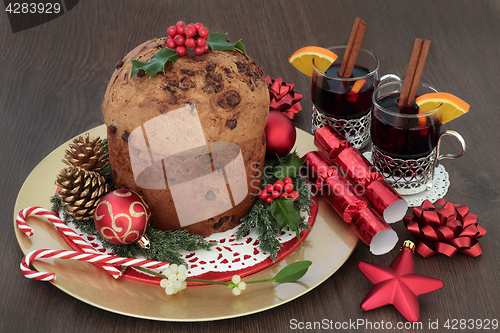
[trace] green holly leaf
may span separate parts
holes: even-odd
[[[304,162],[298,155],[295,151],[293,153],[289,154],[284,157],[280,159],[280,164],[277,166],[275,168],[274,176],[281,180],[287,177],[294,178],[300,174],[300,170]]]
[[[269,210],[276,220],[279,230],[281,230],[287,226],[296,233],[298,239],[301,241],[300,236],[300,231],[298,225],[303,221],[300,212],[300,208],[294,206],[294,199],[292,198],[289,199],[283,196],[278,199],[273,200],[268,208]]]
[[[212,50],[233,50],[238,49],[244,53],[242,54],[246,54],[245,52],[245,48],[243,44],[240,40],[235,43],[231,44],[227,41],[226,37],[227,33],[225,34],[221,34],[217,32],[214,32],[209,35],[206,42]]]
[[[270,280],[273,282],[285,283],[297,281],[307,273],[309,267],[311,266],[312,262],[307,260],[302,261],[298,261],[288,265],[277,273],[275,277]]]
[[[170,62],[175,63],[179,57],[177,53],[170,49],[162,49],[152,57],[150,61],[146,62],[135,60],[131,60],[132,64],[133,64],[130,78],[134,77],[141,68],[147,73],[149,73],[151,77],[160,72],[164,72],[164,67],[167,61],[172,61]]]

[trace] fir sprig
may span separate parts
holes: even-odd
[[[108,241],[99,234],[95,225],[94,219],[90,219],[85,221],[73,220],[72,223],[82,232],[89,235],[94,235],[102,243],[103,247],[108,249],[116,255],[121,257],[132,258],[141,255],[150,260],[154,260],[179,264],[185,264],[185,262],[179,253],[180,250],[193,251],[200,249],[211,250],[209,249],[218,243],[206,241],[200,236],[192,234],[184,230],[165,231],[159,230],[151,226],[147,229],[146,234],[150,241],[150,248],[142,248],[138,243],[122,245],[113,244]],[[68,218],[61,203],[61,199],[55,196],[50,199],[53,204],[52,208],[52,212],[57,213],[62,207],[62,215],[65,217],[64,222],[68,222]]]

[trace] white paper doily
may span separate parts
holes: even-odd
[[[436,166],[435,171],[434,177],[432,181],[432,187],[420,193],[411,195],[402,195],[403,199],[407,201],[409,207],[417,207],[421,205],[426,199],[432,202],[444,197],[448,190],[450,183],[448,174],[443,165],[439,164],[441,165]],[[367,160],[371,161],[371,152],[364,152],[363,155]]]
[[[204,249],[199,249],[193,252],[187,251],[179,251],[179,253],[186,262],[188,266],[188,277],[197,276],[209,272],[229,272],[236,271],[251,267],[269,258],[269,254],[261,251],[258,246],[259,244],[258,236],[255,228],[250,229],[249,233],[241,239],[237,241],[235,235],[239,227],[239,226],[221,233],[214,233],[204,239],[207,241],[216,241],[217,245],[212,247],[209,251]],[[95,249],[100,253],[113,254],[110,249],[105,248],[95,234],[87,234],[82,232],[73,222],[72,218],[68,217],[67,225]],[[296,238],[296,234],[288,228],[285,228],[277,239],[282,245]],[[301,215],[307,218],[310,218],[305,211],[301,211]],[[59,210],[59,217],[63,220],[62,210]]]

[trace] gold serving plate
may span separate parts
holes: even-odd
[[[234,296],[226,286],[215,285],[190,287],[172,296],[166,295],[163,288],[158,285],[140,283],[125,279],[116,280],[106,272],[89,263],[71,260],[53,260],[35,261],[34,266],[37,270],[56,273],[54,285],[69,295],[98,308],[128,316],[163,321],[207,321],[231,318],[264,311],[281,305],[303,295],[323,282],[336,272],[349,257],[357,244],[358,238],[350,228],[329,205],[324,199],[320,197],[317,217],[313,229],[302,245],[292,254],[279,263],[265,270],[245,278],[246,281],[272,278],[280,269],[293,262],[301,260],[309,260],[313,262],[306,275],[297,282],[281,284],[269,283],[250,284],[240,296]],[[65,167],[62,158],[72,139],[56,149],[38,164],[25,181],[17,197],[14,214],[14,226],[17,239],[24,254],[43,248],[56,250],[61,249],[71,250],[57,230],[49,223],[42,218],[30,217],[25,221],[34,229],[34,236],[28,237],[17,228],[15,219],[20,210],[28,207],[37,206],[51,209],[50,198],[56,191],[55,179],[60,170]],[[313,143],[313,136],[297,128],[296,152],[301,156],[308,152],[316,149]],[[88,131],[91,137],[106,138],[106,126],[102,125]],[[20,272],[18,278],[24,278]]]

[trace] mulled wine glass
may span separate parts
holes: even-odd
[[[441,159],[454,159],[460,157],[466,149],[465,141],[459,133],[451,130],[441,131],[441,115],[438,108],[425,113],[419,113],[419,106],[415,103],[408,106],[398,107],[398,100],[404,83],[400,80],[379,85],[375,90],[372,97],[373,103],[373,118],[371,127],[372,151],[371,162],[383,175],[387,182],[401,195],[409,195],[419,193],[432,187],[432,183],[435,168]],[[452,136],[460,142],[461,152],[457,154],[440,155],[440,141],[445,136]],[[420,83],[417,90],[417,96],[429,93],[437,92],[437,90],[429,85]]]
[[[371,97],[378,82],[378,76],[379,60],[375,55],[366,49],[360,48],[353,71],[352,75],[346,78],[338,76],[346,49],[346,45],[327,48],[338,56],[337,60],[324,72],[320,71],[313,62],[311,97],[313,104],[313,110],[312,129],[313,133],[325,124],[329,124],[335,128],[358,149],[363,147],[369,142],[371,117],[372,101]]]

